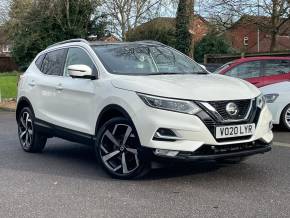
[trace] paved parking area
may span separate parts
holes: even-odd
[[[254,156],[242,164],[234,165],[218,165],[213,162],[196,163],[179,167],[155,170],[143,180],[121,181],[109,178],[95,162],[93,152],[91,148],[57,139],[50,139],[43,154],[29,154],[22,151],[18,143],[14,113],[0,112],[0,217],[137,217],[290,217],[290,147],[274,145],[272,151],[264,155]],[[290,133],[276,129],[275,140],[284,145],[290,144]]]

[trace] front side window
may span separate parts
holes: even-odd
[[[63,76],[64,64],[66,57],[67,49],[60,49],[50,52],[48,52],[43,60],[42,67],[42,72],[45,74],[50,75]]]
[[[207,72],[191,59],[169,47],[161,45],[130,44],[108,44],[106,45],[101,45],[93,46],[93,49],[109,72],[114,74],[129,75],[147,75],[170,74],[196,74],[201,73],[206,74]]]
[[[83,49],[79,48],[69,48],[67,56],[67,58],[65,66],[65,75],[68,76],[69,76],[67,68],[71,65],[85,65],[91,68],[93,72],[96,72],[96,68],[95,65],[89,56]]]
[[[264,67],[263,76],[270,76],[282,74],[289,73],[290,71],[290,61],[288,60],[265,60],[264,63]]]
[[[261,62],[259,61],[250,61],[252,62],[243,63],[233,68],[227,72],[226,71],[226,75],[233,77],[244,79],[259,77],[261,74]]]

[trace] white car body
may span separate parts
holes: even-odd
[[[282,112],[286,107],[286,106],[290,104],[290,81],[283,81],[285,82],[281,82],[273,84],[268,85],[260,88],[261,92],[265,95],[276,94],[278,94],[277,100],[276,98],[275,101],[271,103],[268,103],[268,106],[273,116],[273,124],[275,124],[279,125],[281,121],[281,116]]]
[[[159,109],[147,106],[138,95],[138,93],[166,98],[203,102],[212,101],[228,101],[248,99],[253,102],[261,93],[257,88],[245,81],[225,76],[211,74],[203,75],[169,75],[137,76],[117,75],[109,73],[89,44],[81,41],[61,44],[46,49],[37,56],[20,80],[18,92],[18,107],[23,99],[28,99],[33,109],[37,122],[52,124],[56,128],[63,128],[94,139],[96,134],[98,121],[104,109],[113,105],[120,107],[129,115],[137,131],[142,146],[150,149],[157,155],[175,157],[180,152],[194,152],[204,145],[219,146],[250,143],[258,140],[269,145],[274,137],[271,128],[272,116],[267,106],[263,106],[256,121],[254,134],[246,138],[232,138],[222,141],[217,140],[214,135],[200,118],[195,115]],[[40,55],[54,50],[72,47],[82,48],[90,56],[98,71],[98,79],[94,80],[73,78],[68,76],[56,76],[43,74],[34,63]],[[171,129],[176,135],[173,140],[154,140],[156,131],[161,128]],[[254,108],[256,103],[251,103]],[[230,125],[236,125],[235,121]]]

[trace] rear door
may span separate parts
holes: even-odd
[[[261,61],[252,61],[248,62],[242,63],[234,67],[225,73],[225,75],[227,75],[233,77],[244,79],[255,85],[257,85],[261,82],[261,69],[262,65]]]
[[[284,59],[277,59],[275,60],[263,60],[263,65],[262,69],[261,78],[262,79],[264,84],[268,84],[273,83],[277,81],[281,81],[288,80],[290,79],[290,60]]]
[[[58,50],[51,51],[45,54],[45,56],[42,61],[41,68],[41,72],[37,78],[35,78],[36,89],[35,90],[35,95],[37,95],[36,102],[35,100],[37,111],[37,118],[53,124],[59,122],[62,118],[59,113],[59,101],[58,94],[60,90],[60,82],[63,75],[64,66],[66,58],[67,49],[56,49]]]

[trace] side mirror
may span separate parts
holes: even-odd
[[[199,64],[201,68],[202,68],[207,71],[207,70],[205,66],[201,64]]]
[[[92,75],[92,70],[89,66],[85,65],[71,65],[69,66],[68,67],[68,71],[69,75],[73,78],[81,78],[92,79],[96,79],[96,77]]]

